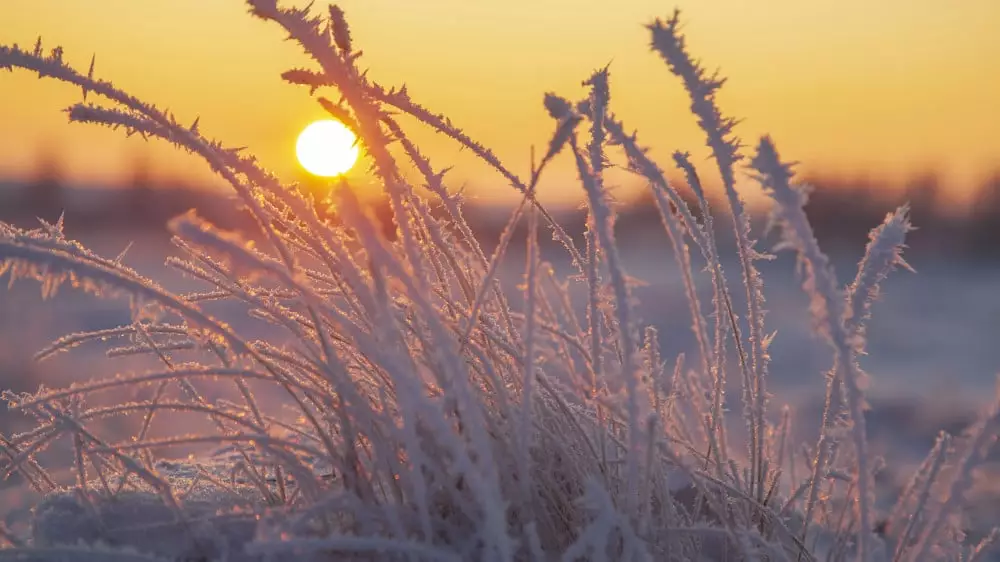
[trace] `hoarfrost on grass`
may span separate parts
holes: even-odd
[[[325,16],[263,0],[248,0],[251,14],[281,26],[317,66],[283,73],[288,82],[309,87],[323,108],[358,134],[364,152],[391,205],[396,237],[386,238],[344,179],[332,185],[329,209],[264,170],[250,154],[205,137],[197,117],[190,125],[96,77],[93,58],[85,75],[65,63],[61,48],[0,46],[0,68],[25,70],[81,87],[85,99],[67,110],[71,121],[97,124],[171,143],[203,159],[229,184],[257,228],[225,233],[192,212],[169,223],[178,253],[166,265],[205,285],[201,291],[175,294],[125,265],[126,255],[105,259],[63,235],[63,220],[31,231],[0,223],[0,273],[40,280],[45,297],[67,283],[101,297],[128,296],[132,321],[116,328],[67,335],[39,352],[39,359],[112,338],[111,357],[150,356],[162,365],[156,372],[73,383],[69,388],[3,395],[10,408],[35,417],[35,429],[0,439],[2,477],[17,474],[41,496],[28,537],[0,525],[0,559],[252,560],[294,555],[303,559],[388,560],[967,560],[982,559],[997,535],[968,546],[958,516],[973,473],[999,428],[996,407],[961,441],[945,435],[888,513],[879,513],[872,483],[880,464],[867,453],[863,375],[858,364],[873,303],[889,273],[900,265],[909,219],[904,206],[875,228],[853,284],[840,288],[803,212],[806,194],[765,136],[750,164],[770,197],[788,245],[799,253],[817,329],[834,353],[820,434],[806,463],[798,463],[789,409],[773,412],[768,389],[768,344],[758,251],[735,180],[743,157],[733,118],[723,116],[715,97],[725,81],[689,56],[678,13],[650,25],[651,46],[684,84],[725,188],[747,310],[736,311],[716,241],[715,222],[697,170],[685,151],[672,156],[697,198],[698,210],[690,208],[643,146],[614,114],[610,66],[597,70],[583,83],[590,91],[579,101],[548,93],[543,101],[556,126],[544,155],[525,180],[443,115],[417,103],[405,87],[386,88],[364,71],[343,10],[332,5]],[[649,184],[664,226],[683,285],[697,357],[662,357],[656,329],[645,325],[615,239],[615,212],[603,171],[618,160]],[[406,114],[476,154],[523,195],[492,254],[487,256],[464,216],[462,201],[396,118]],[[567,152],[576,166],[589,216],[583,252],[535,196],[548,164]],[[497,276],[518,223],[526,215],[529,223],[524,282],[519,292],[508,292]],[[247,314],[282,329],[287,339],[255,339],[209,312],[215,301],[239,302]],[[577,275],[561,280],[539,252],[542,227],[566,249]],[[732,436],[725,391],[730,371],[738,375],[748,446]],[[38,455],[62,439],[70,443],[72,483],[43,467]],[[151,428],[185,418],[203,420],[212,430],[153,438]],[[125,441],[102,433],[101,421],[131,415],[136,432]],[[147,399],[98,406],[105,393],[152,385]],[[159,457],[177,447],[214,447],[216,453],[178,462]],[[232,386],[226,399],[206,393],[208,383]],[[702,274],[710,280],[711,305],[697,289]],[[413,165],[424,185],[412,184],[402,170]],[[583,285],[586,301],[576,303],[571,288]],[[692,262],[691,245],[707,267],[702,271]]]

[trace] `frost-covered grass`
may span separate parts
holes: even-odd
[[[869,452],[865,427],[865,375],[858,362],[872,303],[900,257],[910,226],[904,206],[875,228],[853,283],[840,288],[802,210],[807,194],[768,137],[760,140],[743,170],[743,148],[714,100],[723,81],[690,58],[675,15],[650,25],[651,45],[690,92],[691,108],[714,155],[728,208],[714,212],[688,154],[675,152],[673,162],[698,197],[699,210],[689,208],[635,136],[612,111],[609,69],[600,69],[586,80],[589,96],[577,102],[549,93],[543,102],[554,121],[552,139],[527,178],[521,178],[442,115],[420,106],[404,89],[384,88],[363,72],[342,11],[334,5],[323,16],[278,7],[273,0],[248,0],[251,14],[282,26],[316,65],[284,73],[286,81],[339,95],[317,101],[357,133],[374,175],[380,179],[396,218],[397,236],[389,241],[344,181],[334,182],[330,210],[271,175],[245,153],[209,139],[199,130],[105,82],[64,64],[61,49],[0,47],[0,67],[23,69],[79,86],[102,104],[80,102],[69,109],[70,118],[165,140],[204,159],[232,188],[259,230],[223,233],[191,212],[169,225],[184,259],[170,258],[167,265],[205,284],[202,291],[176,294],[125,265],[128,257],[103,258],[64,236],[61,222],[28,231],[0,224],[0,259],[8,276],[37,278],[47,296],[66,283],[100,297],[128,296],[133,321],[116,329],[68,335],[40,352],[40,358],[107,339],[123,340],[115,355],[152,355],[161,368],[141,375],[115,376],[27,394],[5,393],[10,408],[35,417],[35,429],[0,440],[2,477],[16,474],[45,498],[36,508],[30,537],[0,527],[0,558],[246,560],[288,557],[323,560],[982,560],[995,535],[967,546],[960,515],[973,472],[1000,429],[1000,412],[992,408],[964,437],[943,436],[891,509],[879,509],[873,481],[882,463]],[[792,440],[792,416],[768,401],[769,342],[757,249],[735,178],[749,171],[772,198],[785,246],[798,255],[815,329],[831,348],[826,403],[819,439],[801,449]],[[693,358],[662,356],[657,331],[645,324],[615,240],[615,216],[603,175],[612,162],[623,162],[652,189],[683,285],[697,350]],[[405,133],[396,116],[409,115],[478,155],[524,195],[492,255],[485,254],[462,215],[462,199]],[[585,248],[578,248],[533,195],[548,162],[567,151],[575,163],[589,215]],[[523,288],[509,292],[497,276],[516,223],[529,223]],[[249,315],[281,329],[285,337],[257,339],[209,312],[218,300],[238,302]],[[71,443],[75,483],[62,482],[38,461],[41,452],[63,438]],[[565,279],[540,258],[543,231],[562,243],[576,272]],[[727,278],[715,239],[730,228],[737,242],[739,272]],[[121,442],[101,433],[101,421],[123,416],[138,420],[135,434]],[[207,422],[209,430],[156,437],[153,428],[183,427],[186,418]],[[149,399],[106,403],[101,394],[152,387]],[[214,451],[179,462],[163,458],[164,451],[209,447]],[[206,384],[230,384],[234,400],[208,398]],[[409,184],[401,170],[414,166],[424,185]],[[738,399],[725,396],[730,376],[743,388]],[[711,294],[699,294],[700,277],[710,279]],[[583,302],[574,302],[574,286],[585,287]]]

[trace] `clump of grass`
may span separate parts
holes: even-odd
[[[910,223],[904,206],[875,228],[853,284],[840,288],[802,210],[806,195],[768,137],[761,140],[750,165],[775,204],[774,215],[802,264],[816,328],[834,353],[821,432],[806,467],[796,467],[789,410],[770,411],[762,283],[747,213],[734,185],[743,148],[714,99],[723,82],[688,55],[677,14],[649,26],[652,47],[683,82],[719,169],[732,221],[747,308],[741,324],[717,246],[712,212],[696,169],[683,151],[672,158],[698,197],[700,221],[613,110],[610,69],[602,68],[587,79],[588,96],[577,102],[549,93],[544,102],[556,124],[546,152],[525,180],[442,115],[417,104],[405,88],[386,88],[363,72],[344,12],[332,5],[326,16],[280,7],[272,0],[247,0],[251,14],[281,26],[317,66],[287,71],[283,78],[317,92],[336,89],[340,101],[317,96],[318,104],[355,131],[393,209],[397,237],[387,240],[343,179],[331,186],[333,205],[328,210],[260,167],[252,156],[207,137],[200,130],[96,77],[93,60],[86,75],[64,63],[61,51],[0,46],[0,67],[27,70],[81,87],[85,100],[68,108],[70,121],[103,125],[169,142],[205,160],[232,188],[259,230],[224,233],[192,212],[169,224],[182,257],[169,257],[167,265],[206,284],[205,292],[177,295],[125,265],[124,255],[109,260],[64,237],[61,221],[28,231],[0,223],[0,271],[41,281],[45,296],[67,283],[98,296],[126,295],[132,303],[132,323],[112,329],[68,335],[39,353],[40,358],[111,337],[127,340],[112,355],[150,354],[163,366],[148,374],[109,377],[60,389],[4,396],[10,408],[36,416],[35,429],[0,439],[2,476],[19,473],[44,499],[31,538],[0,529],[9,546],[0,556],[148,559],[261,559],[279,556],[341,560],[979,560],[996,534],[969,551],[956,519],[974,467],[997,434],[999,417],[993,409],[961,445],[944,435],[889,514],[877,513],[864,418],[863,374],[858,364],[872,302],[901,256]],[[656,330],[643,325],[615,239],[615,217],[603,171],[617,157],[650,185],[688,298],[697,360],[661,356]],[[523,196],[492,255],[486,255],[463,216],[462,201],[395,118],[401,112],[446,135],[493,167]],[[576,165],[589,216],[586,248],[581,252],[534,195],[547,164],[568,150]],[[496,276],[517,222],[527,213],[529,230],[523,294],[506,291]],[[283,331],[283,338],[255,340],[208,312],[217,300],[230,300]],[[728,435],[726,380],[731,368],[738,372],[749,447],[742,451]],[[72,441],[75,483],[66,489],[36,458],[62,436]],[[541,258],[539,239],[542,220],[567,250],[577,275],[563,280]],[[151,425],[185,416],[208,421],[214,431],[153,439]],[[103,418],[138,415],[137,432],[128,440],[114,442],[94,429]],[[179,464],[156,458],[166,446],[217,446],[217,454]],[[153,386],[151,398],[108,406],[87,406],[102,393]],[[689,245],[704,259],[711,290],[711,317],[705,315]],[[202,388],[208,380],[232,384],[235,400],[209,399]],[[284,396],[284,409],[265,408],[260,392]],[[573,302],[569,284],[586,285],[586,303]],[[401,169],[413,165],[425,185],[407,182]]]

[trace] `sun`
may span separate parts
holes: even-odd
[[[296,154],[300,164],[310,173],[317,176],[328,177],[338,176],[348,171],[355,163],[359,155],[359,148],[355,143],[356,137],[344,124],[335,120],[319,120],[310,124],[299,134],[296,144]]]

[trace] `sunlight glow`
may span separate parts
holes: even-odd
[[[334,120],[321,120],[312,123],[305,128],[298,137],[296,145],[296,154],[301,166],[313,175],[325,177],[338,176],[348,171],[355,163],[359,155],[359,148],[355,143],[355,135],[341,122]]]

